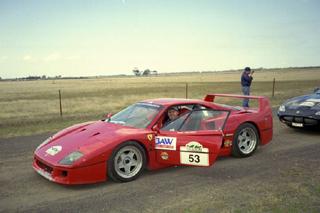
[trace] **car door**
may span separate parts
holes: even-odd
[[[193,110],[183,115],[171,123],[159,130],[155,138],[155,149],[158,163],[161,163],[177,165],[198,166],[211,166],[215,161],[222,145],[223,137],[223,128],[229,113],[228,111],[215,110],[206,108],[202,109]]]

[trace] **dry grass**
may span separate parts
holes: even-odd
[[[186,97],[186,83],[188,83],[188,98],[203,98],[206,93],[240,93],[240,88],[239,79],[242,72],[232,71],[234,72],[214,73],[203,73],[184,75],[169,75],[153,77],[117,77],[90,79],[68,80],[50,80],[7,82],[0,82],[0,105],[1,109],[0,116],[0,138],[23,135],[27,135],[51,131],[55,131],[73,123],[99,119],[105,114],[109,112],[115,112],[128,105],[144,99],[165,97],[182,98]],[[254,75],[254,82],[252,86],[252,95],[262,95],[270,97],[273,105],[278,105],[286,99],[295,96],[310,92],[315,87],[320,85],[320,69],[284,69],[280,70],[258,70]],[[58,93],[61,89],[62,95],[63,119],[60,119]],[[275,97],[271,98],[273,78],[276,78],[276,90]]]

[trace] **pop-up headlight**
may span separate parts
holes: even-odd
[[[76,152],[73,152],[68,155],[59,162],[60,164],[65,165],[72,165],[76,160],[80,159],[83,155],[84,154],[79,151],[74,151]]]

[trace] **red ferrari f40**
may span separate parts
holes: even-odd
[[[208,94],[203,100],[181,99],[154,99],[142,101],[134,104],[113,115],[109,115],[103,120],[78,124],[65,129],[50,137],[38,146],[34,152],[33,169],[42,176],[51,181],[62,184],[80,184],[100,182],[110,178],[115,181],[124,182],[135,180],[146,169],[153,170],[173,166],[193,166],[208,167],[212,165],[219,156],[226,156],[247,157],[253,154],[258,145],[265,145],[272,140],[273,130],[272,113],[269,101],[266,97],[258,96],[247,96],[224,94]],[[246,108],[215,103],[215,97],[244,98],[255,99],[258,104],[256,108]],[[168,123],[168,111],[173,108],[177,111],[177,118]]]

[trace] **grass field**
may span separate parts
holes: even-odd
[[[0,138],[36,134],[47,132],[53,132],[75,123],[90,120],[97,120],[102,118],[105,113],[112,112],[116,112],[128,105],[140,100],[151,98],[169,97],[176,98],[186,98],[186,83],[188,83],[188,98],[203,98],[206,93],[229,93],[240,94],[240,88],[239,79],[242,72],[234,71],[220,73],[201,73],[185,75],[171,74],[152,77],[111,77],[91,79],[67,80],[49,80],[0,82],[0,105],[1,109],[0,114]],[[320,86],[320,68],[312,68],[308,69],[286,69],[258,70],[254,75],[254,81],[252,87],[252,95],[261,95],[269,97],[273,106],[277,106],[285,100],[291,97],[301,95],[312,91],[316,86]],[[62,100],[63,117],[60,117],[58,91],[61,90]],[[275,96],[272,98],[272,83],[274,77],[276,79]]]

